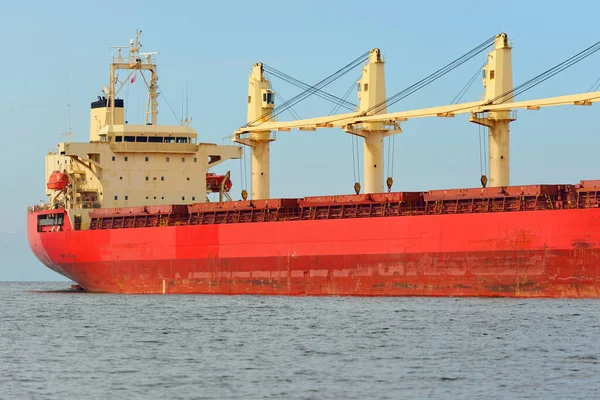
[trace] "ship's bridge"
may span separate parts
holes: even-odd
[[[162,152],[187,153],[195,153],[197,150],[197,132],[192,128],[188,126],[168,125],[107,125],[97,132],[101,142],[110,142],[110,147],[113,152],[151,152],[158,151]]]

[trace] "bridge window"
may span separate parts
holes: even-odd
[[[127,142],[135,142],[135,136],[124,136],[124,141]]]
[[[165,137],[164,140],[165,143],[173,143],[175,142],[175,138],[171,137]]]
[[[146,142],[148,141],[148,137],[144,136],[139,136],[137,137],[136,138],[136,142]]]
[[[185,137],[177,137],[176,139],[176,143],[187,143],[187,138]]]
[[[121,142],[123,141],[123,137],[121,136],[116,136],[115,138],[115,142]]]
[[[268,93],[266,97],[267,97],[266,102],[267,100],[267,104],[274,104],[274,94],[272,93]]]
[[[148,138],[148,141],[152,143],[162,143],[163,141],[163,137],[156,136],[152,136]]]

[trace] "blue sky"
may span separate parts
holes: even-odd
[[[320,1],[282,2],[76,1],[5,2],[0,15],[3,58],[0,64],[0,105],[4,145],[0,165],[4,187],[0,221],[0,280],[50,280],[63,278],[46,269],[32,256],[25,237],[25,207],[44,198],[44,154],[64,138],[59,135],[67,129],[67,106],[70,88],[73,140],[89,140],[89,105],[108,81],[108,64],[112,51],[110,45],[126,45],[139,27],[145,51],[160,51],[158,58],[161,93],[159,123],[176,124],[176,120],[166,103],[181,117],[183,85],[189,89],[189,113],[202,141],[224,143],[234,130],[245,122],[248,72],[254,62],[262,61],[305,82],[314,84],[369,49],[379,46],[386,60],[387,95],[391,95],[412,84],[497,33],[507,32],[513,44],[514,84],[518,84],[600,40],[597,21],[600,5],[592,1],[567,2],[529,1],[482,2]],[[597,107],[563,107],[534,111],[521,111],[511,127],[512,184],[570,183],[599,177]],[[450,119],[421,119],[403,123],[404,133],[396,137],[394,152],[394,190],[411,190],[477,186],[480,174],[478,126],[466,122],[467,116]],[[271,149],[272,197],[299,197],[308,195],[350,193],[354,182],[351,137],[338,130],[322,130],[315,132],[281,132]],[[427,88],[393,106],[390,111],[448,104],[485,60],[483,54]],[[584,92],[600,77],[599,53],[519,97],[523,99]],[[137,81],[125,96],[129,122],[138,122],[143,101],[142,85]],[[333,105],[320,99],[310,99],[293,108],[302,117],[328,115]],[[231,160],[216,171],[232,170],[235,196],[241,191],[240,162]],[[328,89],[340,97],[360,73],[358,68]],[[275,89],[286,99],[298,93],[296,89],[274,79]],[[477,100],[483,92],[479,78],[462,100]],[[348,99],[357,103],[355,92]],[[286,112],[280,119],[292,119]]]

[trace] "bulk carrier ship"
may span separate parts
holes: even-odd
[[[388,113],[387,108],[395,98],[385,98],[384,61],[378,48],[356,60],[363,70],[358,85],[359,108],[350,113],[290,122],[275,121],[274,95],[263,64],[255,64],[249,77],[248,123],[233,134],[234,145],[219,145],[199,142],[197,132],[186,123],[173,126],[157,124],[158,79],[154,53],[140,53],[139,33],[128,47],[129,56],[121,56],[121,46],[111,62],[109,84],[91,105],[89,142],[63,142],[46,156],[47,203],[29,207],[27,215],[28,238],[32,251],[43,264],[77,283],[84,291],[113,293],[407,296],[600,297],[600,181],[583,181],[573,184],[509,186],[509,124],[516,118],[512,110],[561,105],[590,105],[600,98],[600,92],[516,102],[512,78],[511,47],[506,34],[496,35],[456,61],[490,50],[483,72],[484,100],[426,109]],[[484,175],[481,188],[434,190],[423,192],[393,192],[390,177],[384,190],[383,161],[383,138],[401,132],[400,123],[414,117],[451,117],[462,113],[489,131],[489,188]],[[364,189],[355,184],[356,194],[278,199],[269,197],[269,154],[275,131],[339,128],[364,140]],[[242,158],[242,146],[251,147],[251,197],[243,190],[242,200],[232,201],[228,194],[232,186],[229,174],[215,175],[210,169],[228,160]],[[145,125],[126,124],[120,90],[139,74],[148,87],[148,106]],[[323,94],[328,79],[306,86],[303,94]],[[208,193],[219,193],[219,202],[207,202]],[[120,83],[117,72],[126,71],[127,77]]]

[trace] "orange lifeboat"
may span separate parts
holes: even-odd
[[[223,181],[225,181],[224,188],[224,192],[229,192],[232,186],[232,181],[225,175],[217,175],[214,173],[206,173],[207,190],[213,193],[219,193]]]
[[[66,174],[59,171],[53,171],[48,180],[47,184],[47,188],[51,190],[55,190],[64,191],[66,187],[69,182],[69,178]]]

